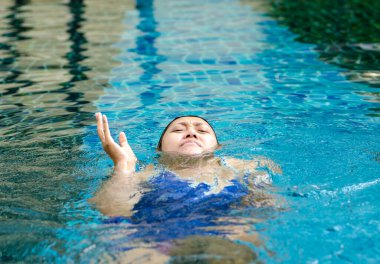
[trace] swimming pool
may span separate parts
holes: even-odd
[[[96,135],[94,113],[100,110],[108,115],[114,134],[123,129],[142,164],[154,163],[156,143],[165,124],[180,113],[201,115],[211,121],[224,145],[217,155],[246,158],[259,154],[270,158],[282,166],[283,175],[274,177],[275,192],[285,201],[287,210],[271,212],[257,210],[252,213],[262,220],[252,224],[269,250],[276,252],[273,256],[251,245],[265,262],[302,263],[334,262],[375,263],[379,261],[379,174],[378,103],[374,94],[377,88],[348,80],[346,70],[321,61],[314,45],[300,43],[294,40],[296,36],[269,16],[265,7],[246,1],[225,0],[221,1],[142,1],[137,9],[132,2],[104,4],[100,1],[42,4],[23,1],[17,4],[9,1],[1,6],[2,31],[1,50],[1,185],[1,261],[89,262],[93,260],[113,260],[112,249],[129,233],[124,225],[104,225],[105,218],[87,202],[110,173],[112,164],[102,150]]]

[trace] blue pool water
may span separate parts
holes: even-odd
[[[42,69],[20,63],[13,68],[28,68],[34,85],[19,88],[16,95],[2,96],[4,118],[2,154],[3,190],[11,195],[1,203],[4,241],[1,246],[3,260],[54,261],[65,263],[115,260],[117,254],[113,249],[121,243],[131,247],[125,239],[130,235],[131,227],[124,224],[104,224],[108,219],[87,202],[111,172],[112,163],[103,151],[97,137],[93,113],[100,111],[108,115],[113,136],[124,130],[142,166],[155,162],[155,148],[162,130],[173,117],[187,114],[200,115],[212,123],[223,146],[216,155],[249,159],[254,156],[266,156],[282,166],[283,174],[273,176],[274,194],[283,205],[281,210],[264,210],[235,212],[241,220],[254,218],[261,219],[251,225],[267,249],[248,244],[265,263],[377,263],[380,259],[380,211],[378,207],[380,196],[380,161],[379,118],[374,109],[378,108],[378,99],[372,95],[378,88],[346,79],[346,70],[321,61],[313,45],[295,42],[296,36],[269,16],[264,8],[247,1],[182,1],[138,1],[138,8],[128,7],[119,18],[120,29],[100,51],[108,58],[96,57],[99,53],[84,45],[92,41],[91,26],[73,34],[78,38],[87,31],[86,41],[75,42],[64,56],[71,59],[64,65],[74,77],[63,80],[67,74],[58,75],[59,84],[54,83]],[[49,90],[52,83],[60,88],[50,93],[55,98],[43,101],[44,89]],[[31,102],[32,107],[17,111],[17,103]],[[44,71],[55,74],[49,63]],[[2,83],[4,92],[13,88]],[[76,74],[75,70],[84,68],[83,75]],[[12,155],[20,158],[18,163],[11,159]],[[25,143],[20,131],[30,142]],[[16,148],[23,150],[24,154],[17,153]],[[22,168],[19,172],[9,167]],[[29,183],[35,187],[24,187]],[[61,99],[62,94],[69,96]]]

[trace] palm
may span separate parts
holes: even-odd
[[[121,165],[126,166],[133,171],[137,160],[137,159],[131,148],[128,143],[125,133],[121,132],[119,135],[119,144],[115,142],[111,135],[109,128],[108,123],[106,116],[100,113],[96,113],[97,123],[97,129],[98,135],[102,143],[103,148],[113,161],[114,161],[115,165]]]

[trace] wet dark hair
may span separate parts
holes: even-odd
[[[218,146],[220,146],[217,136],[214,129],[209,122],[205,119],[201,117],[193,115],[187,115],[183,116],[179,116],[173,119],[165,128],[161,135],[156,149],[159,151],[162,151],[162,143],[163,137],[170,126],[173,122],[180,118],[187,117],[195,117],[201,119],[207,123],[211,128],[214,133],[217,143]]]

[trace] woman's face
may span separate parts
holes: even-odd
[[[215,134],[213,130],[208,123],[200,118],[194,117],[181,117],[173,122],[168,128],[163,136],[162,141],[162,146],[161,148],[163,152],[175,152],[186,155],[197,155],[208,152],[212,152],[217,148],[218,144]]]

